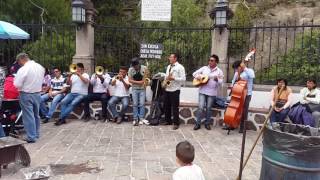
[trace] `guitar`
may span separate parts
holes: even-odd
[[[208,80],[209,82],[209,77],[206,75],[201,75],[201,78],[200,79],[196,78],[193,79],[193,83],[192,84],[197,87],[200,86],[207,84]]]

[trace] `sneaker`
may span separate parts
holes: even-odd
[[[133,126],[138,126],[140,124],[138,120],[133,120]]]
[[[139,121],[143,124],[148,125],[150,124],[148,120],[144,119],[142,119]]]

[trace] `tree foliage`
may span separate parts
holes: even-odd
[[[271,67],[261,71],[262,72],[258,72],[258,78],[264,83],[275,83],[271,81],[280,78],[286,78],[290,85],[300,85],[304,84],[305,80],[310,77],[318,79],[320,74],[319,75],[320,67],[320,50],[319,52],[320,44],[320,31],[315,31],[313,32],[309,31],[302,34],[300,34],[297,39],[293,48],[289,50],[287,54],[280,56],[278,62],[271,65]]]
[[[39,7],[43,8],[45,11],[43,16],[44,20],[47,24],[54,23],[69,23],[71,19],[71,2],[68,0],[0,0],[0,19],[7,21],[21,23],[29,23],[33,22],[37,23],[41,23],[41,19],[40,14],[41,16],[42,11]]]

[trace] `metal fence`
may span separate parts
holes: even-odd
[[[274,84],[276,78],[286,78],[290,85],[300,85],[304,84],[307,78],[313,78],[318,79],[320,74],[320,26],[311,24],[307,25],[291,25],[278,23],[277,25],[269,25],[263,24],[248,28],[244,27],[240,27],[230,28],[230,33],[228,53],[228,64],[229,62],[228,78],[229,82],[232,78],[232,73],[231,66],[234,61],[244,59],[250,48],[256,48],[256,54],[249,64],[249,67],[255,68],[256,76],[255,83],[260,84]]]
[[[311,24],[307,25],[289,25],[280,23],[276,25],[259,24],[253,27],[235,27],[229,28],[230,34],[229,38],[228,57],[228,69],[226,73],[226,77],[230,83],[234,72],[231,66],[234,61],[243,59],[251,48],[256,48],[257,52],[248,66],[254,68],[256,75],[255,83],[260,84],[274,84],[275,79],[282,77],[288,79],[290,85],[300,85],[304,84],[305,80],[310,77],[319,78],[320,62],[320,26]],[[212,28],[157,28],[135,27],[118,27],[95,25],[95,65],[104,65],[109,71],[114,72],[118,71],[119,66],[124,65],[129,66],[131,58],[139,55],[140,47],[140,43],[161,43],[164,47],[163,53],[161,59],[148,59],[146,64],[149,64],[152,73],[160,72],[164,72],[168,61],[169,53],[176,52],[180,54],[180,62],[185,66],[188,81],[192,79],[192,73],[201,66],[206,65],[211,49],[211,40]],[[72,25],[52,25],[26,24],[17,24],[31,34],[30,40],[0,40],[0,62],[9,65],[13,62],[16,54],[22,51],[28,52],[32,58],[49,68],[56,66],[66,70],[71,62],[72,58],[75,53],[75,27]]]
[[[180,63],[182,63],[186,69],[188,79],[191,79],[192,72],[202,65],[206,64],[208,58],[210,54],[211,44],[211,28],[151,28],[127,27],[96,26],[95,31],[95,54],[96,64],[101,64],[107,66],[110,71],[118,71],[118,67],[122,65],[129,66],[132,57],[139,56],[140,48],[140,43],[161,43],[164,47],[161,59],[145,59],[152,73],[160,72],[164,72],[168,62],[168,57],[170,53],[177,52],[180,54]]]
[[[75,27],[72,25],[52,25],[30,24],[16,24],[30,34],[30,39],[26,40],[6,40],[0,39],[0,63],[6,65],[8,68],[15,60],[15,56],[20,52],[26,52],[30,55],[31,59],[35,60],[44,66],[48,68],[52,68],[56,66],[61,68],[67,70],[68,65],[70,64],[75,53]]]

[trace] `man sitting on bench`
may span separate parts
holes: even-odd
[[[53,68],[54,76],[50,83],[51,83],[50,87],[49,92],[41,96],[40,112],[45,116],[45,119],[41,122],[46,123],[52,118],[53,114],[54,113],[59,102],[64,98],[66,90],[66,79],[62,76],[61,71],[58,67],[54,67],[56,68]],[[46,105],[46,103],[48,100],[52,100],[52,101],[48,111],[48,109]]]
[[[114,91],[112,96],[108,103],[108,105],[111,111],[113,119],[113,121],[119,124],[123,121],[122,120],[124,113],[125,113],[129,103],[129,88],[130,86],[127,74],[128,68],[126,67],[120,67],[119,74],[116,76],[111,80],[111,84],[113,87]],[[116,107],[117,102],[118,102],[121,101],[122,105],[122,107],[120,113],[117,112]]]

